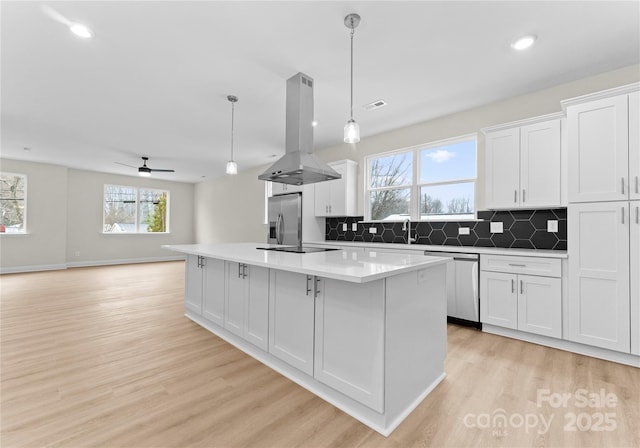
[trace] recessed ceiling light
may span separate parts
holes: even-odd
[[[318,123],[316,122],[318,121],[312,121],[312,126],[315,127],[316,127]]]
[[[83,38],[91,38],[92,34],[90,30],[84,25],[77,23],[72,23],[69,27],[71,31],[72,32],[76,35]]]
[[[529,35],[518,38],[511,43],[511,47],[516,50],[523,50],[528,48],[532,46],[535,42],[537,38],[537,36],[533,35]]]

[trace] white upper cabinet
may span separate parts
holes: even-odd
[[[271,196],[290,193],[295,192],[299,192],[303,191],[303,186],[301,186],[276,182],[271,182]]]
[[[639,141],[640,103],[638,90],[640,83],[568,100],[562,102],[567,111],[569,150],[569,202],[575,203],[635,199],[640,199],[640,156]]]
[[[486,136],[485,160],[486,164],[486,207],[491,209],[556,207],[561,205],[561,120],[558,114],[533,119],[483,130]]]
[[[355,216],[357,212],[357,162],[350,160],[343,160],[338,162],[329,163],[329,165],[342,176],[342,178],[330,181],[315,183],[315,216],[319,217],[336,216]]]

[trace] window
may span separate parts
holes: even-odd
[[[26,233],[26,186],[27,180],[26,175],[7,173],[0,173],[0,233]]]
[[[476,173],[476,137],[474,135],[425,145],[367,158],[366,213],[365,220],[399,220],[409,218],[416,220],[441,219],[473,219],[475,210],[474,206]]]
[[[169,192],[161,190],[147,189],[123,186],[105,185],[104,190],[103,233],[145,233],[168,232],[169,202]]]

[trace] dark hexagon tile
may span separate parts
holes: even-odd
[[[449,246],[461,246],[461,244],[458,238],[446,238],[444,245]]]
[[[398,244],[406,244],[406,241],[404,237],[396,236],[391,242],[391,243]]]
[[[433,229],[437,229],[442,230],[444,227],[446,223],[447,222],[441,221],[439,222],[435,221],[431,221],[430,224],[432,228]]]
[[[517,220],[529,220],[534,212],[533,210],[511,210],[510,212],[514,219]]]
[[[491,239],[487,238],[479,238],[475,244],[475,247],[495,247],[495,246]]]
[[[486,221],[482,221],[480,222],[476,222],[473,228],[473,230],[478,237],[479,238],[487,238],[487,239],[491,237],[490,226],[490,222]]]
[[[444,244],[444,243],[447,238],[443,230],[433,229],[429,236],[429,239],[433,245],[440,245]]]
[[[480,219],[490,221],[493,217],[495,213],[494,211],[478,211],[477,214],[477,218]]]
[[[567,219],[567,209],[565,208],[560,208],[556,209],[553,209],[552,212],[557,218],[558,219]]]
[[[459,224],[458,222],[447,222],[444,226],[444,231],[445,235],[449,238],[457,238],[458,234]]]
[[[497,233],[492,234],[491,239],[495,246],[496,247],[509,248],[515,240],[514,236],[510,232],[506,232],[501,234]]]
[[[558,241],[558,243],[554,246],[553,250],[567,250],[567,241],[565,240],[560,240],[562,241]]]
[[[372,242],[377,242],[381,243],[386,242],[382,239],[381,234],[373,234],[373,237]]]
[[[458,239],[462,246],[474,246],[478,239],[478,238],[474,232],[473,231],[468,235],[460,235],[459,234]]]
[[[524,239],[528,240],[533,234],[536,231],[530,221],[517,221],[511,226],[510,231],[516,239]]]
[[[560,219],[558,222],[558,230],[557,234],[556,234],[559,240],[567,240],[567,220],[565,219]]]
[[[354,241],[356,233],[350,230],[346,232],[345,233],[344,237],[345,241]]]
[[[547,230],[547,220],[556,220],[557,218],[555,214],[550,210],[536,210],[532,216],[531,215],[530,221],[536,230]]]
[[[338,234],[336,230],[330,230],[327,236],[329,240],[337,240],[338,236]]]
[[[432,229],[430,223],[426,222],[420,222],[416,224],[416,231],[419,237],[424,237],[428,236]]]
[[[529,249],[533,249],[535,248],[531,241],[527,240],[517,239],[512,243],[511,248]]]
[[[335,218],[331,217],[333,218],[328,218],[326,219],[326,223],[329,227],[329,228],[333,230],[337,230],[339,225],[341,225],[341,224],[337,218]]]
[[[362,238],[364,242],[372,242],[373,240],[374,235],[367,231],[362,234]]]
[[[552,249],[558,243],[558,239],[554,233],[547,232],[546,230],[537,230],[531,238],[531,242],[536,249]]]
[[[392,242],[396,237],[391,228],[387,228],[382,231],[381,236],[382,241],[387,242]]]
[[[515,221],[514,217],[507,211],[499,211],[494,214],[494,216],[491,220],[491,222],[503,222],[503,227],[505,230],[509,228]]]

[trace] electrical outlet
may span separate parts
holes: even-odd
[[[75,251],[75,257],[79,257],[80,255],[80,251]]]
[[[357,223],[352,223],[352,228],[351,230],[355,232],[357,231]]]
[[[342,231],[347,231],[347,223],[343,223],[342,226]]]
[[[551,232],[553,233],[558,232],[558,220],[548,220],[547,223],[547,232]]]
[[[470,228],[468,227],[459,227],[458,231],[459,235],[469,235],[470,233]]]
[[[491,222],[490,225],[490,232],[493,233],[503,233],[503,222]]]
[[[369,233],[372,234],[376,234],[377,232],[377,228],[375,227],[370,227],[369,229]]]

